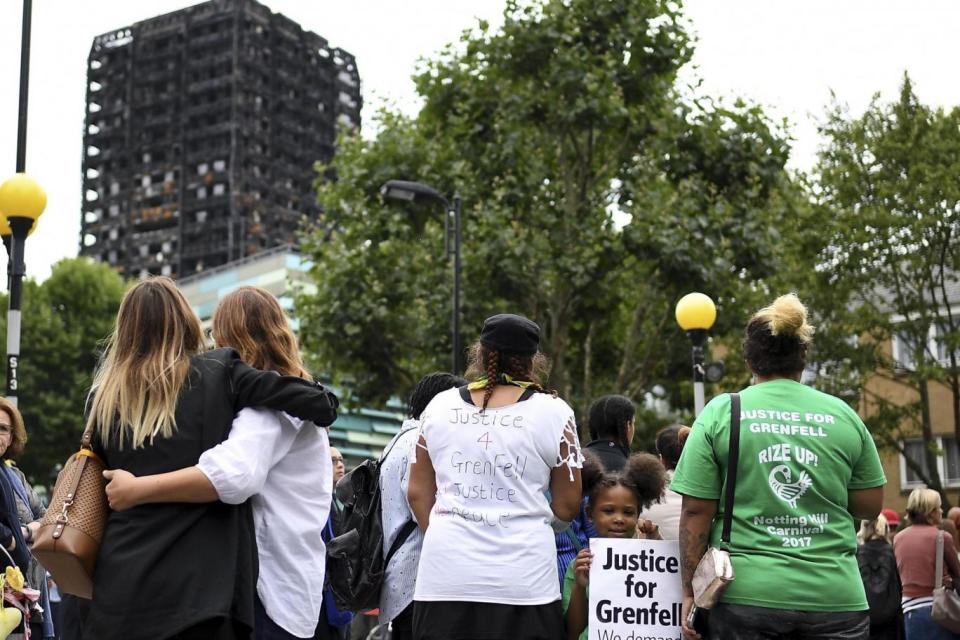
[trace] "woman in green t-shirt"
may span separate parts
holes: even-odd
[[[745,361],[754,375],[754,384],[741,392],[740,451],[729,549],[736,577],[709,615],[710,636],[727,640],[748,640],[773,638],[846,640],[866,638],[869,631],[867,603],[857,564],[854,518],[871,520],[880,512],[885,479],[874,443],[863,422],[845,402],[800,383],[813,333],[803,304],[791,293],[756,313],[748,323],[743,345]],[[684,589],[684,621],[693,603],[692,575],[709,543],[719,547],[730,432],[730,396],[725,394],[714,398],[697,418],[672,481],[671,489],[683,495],[680,525],[681,570]],[[684,625],[684,636],[695,640],[702,636]]]

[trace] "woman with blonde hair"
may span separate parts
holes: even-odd
[[[157,475],[138,477],[126,472],[116,472],[106,489],[113,509],[123,510],[142,504],[161,502],[210,502],[218,500],[235,505],[251,499],[259,558],[255,627],[258,640],[313,637],[321,609],[325,567],[325,547],[322,536],[332,498],[331,454],[327,431],[277,411],[245,408],[235,418],[227,440],[202,454],[194,467]],[[243,286],[226,295],[217,306],[212,319],[212,335],[217,346],[235,348],[244,361],[257,368],[309,379],[286,315],[276,298],[263,288]]]
[[[940,494],[931,489],[919,488],[913,490],[908,498],[906,512],[911,526],[899,532],[894,539],[894,552],[902,586],[902,606],[907,640],[952,640],[960,637],[937,624],[932,618],[933,592],[936,580],[936,550],[939,536],[943,541],[943,585],[955,588],[960,584],[960,566],[953,537],[942,532],[939,527],[942,517]]]
[[[109,469],[123,469],[138,475],[158,474],[198,464],[204,452],[225,440],[236,413],[247,407],[264,405],[325,426],[336,418],[337,397],[293,371],[293,376],[256,370],[243,363],[232,348],[205,352],[200,322],[170,278],[152,278],[136,284],[123,298],[114,331],[95,377],[88,426],[95,430],[95,449]],[[94,576],[93,597],[83,631],[83,640],[154,640],[177,639],[230,640],[249,637],[254,624],[254,601],[257,558],[249,506],[212,502],[200,504],[169,503],[144,505],[110,512]],[[108,480],[117,472],[107,471]]]
[[[868,605],[855,556],[857,546],[853,519],[871,518],[880,512],[885,478],[874,441],[856,412],[844,401],[800,383],[813,333],[805,308],[796,295],[788,293],[753,315],[747,324],[742,348],[755,382],[738,394],[740,409],[733,416],[732,394],[722,394],[711,400],[695,421],[672,480],[672,489],[683,496],[679,529],[683,592],[683,633],[688,639],[701,636],[685,622],[693,604],[692,575],[709,544],[728,547],[735,577],[710,611],[708,625],[711,637],[733,640],[768,638],[862,640],[869,630]],[[728,546],[721,543],[728,468],[736,471]],[[731,441],[739,444],[738,463],[733,464]],[[739,439],[731,439],[732,427],[738,427]]]

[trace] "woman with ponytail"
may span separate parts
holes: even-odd
[[[710,636],[727,640],[770,638],[860,640],[869,634],[868,606],[856,558],[855,519],[873,519],[882,507],[882,488],[886,481],[873,440],[859,416],[843,401],[800,383],[814,329],[807,321],[807,310],[796,296],[789,293],[756,313],[748,322],[743,346],[746,363],[753,374],[753,385],[740,392],[739,449],[729,545],[721,545],[726,472],[730,462],[731,397],[727,394],[716,396],[697,417],[673,477],[672,488],[683,496],[679,530],[684,622],[693,604],[692,576],[708,544],[728,547],[736,577],[710,612],[708,623]],[[686,638],[702,637],[685,622],[683,631]]]
[[[425,532],[414,596],[413,637],[419,640],[554,640],[564,634],[552,531],[563,530],[578,512],[581,496],[580,468],[582,461],[573,411],[565,402],[543,387],[540,378],[546,363],[539,351],[539,326],[522,316],[503,314],[486,319],[479,343],[473,349],[469,374],[476,382],[438,394],[422,413],[419,442],[409,481],[408,500],[419,525]]]

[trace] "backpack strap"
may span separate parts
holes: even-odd
[[[410,519],[399,531],[390,548],[384,560],[384,567],[388,566],[391,559],[404,543],[412,534],[417,527],[417,523]]]
[[[741,417],[739,393],[730,393],[730,400],[731,404],[729,444],[728,451],[728,463],[726,476],[724,512],[721,539],[721,544],[728,548],[730,543],[730,538],[732,526],[732,517],[734,505],[739,455]]]

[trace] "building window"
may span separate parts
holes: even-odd
[[[960,485],[960,449],[955,438],[942,438],[942,442],[944,465],[944,476],[947,483]]]
[[[939,436],[934,438],[934,444],[939,450],[936,458],[937,470],[944,485],[948,487],[960,487],[960,448],[954,436]],[[923,440],[918,438],[903,441],[904,451],[909,458],[919,464],[925,475],[929,475]],[[907,465],[903,455],[900,456],[901,490],[908,490],[925,485],[920,476],[911,467]]]
[[[151,176],[149,175],[144,175],[142,178],[141,183],[142,187],[149,187],[151,184]]]
[[[115,217],[119,215],[119,205],[115,204],[113,204],[109,206],[109,214],[111,217]]]
[[[161,271],[161,275],[166,276],[170,276],[172,273],[172,266],[168,264],[166,264],[162,266]]]
[[[219,172],[225,171],[226,166],[226,162],[223,160],[217,160],[213,162],[213,170]]]
[[[112,182],[110,185],[110,194],[113,195],[119,194],[120,189],[120,185],[116,182]]]
[[[200,199],[205,199],[207,196],[207,191],[206,187],[199,187],[197,190],[197,198]]]
[[[202,163],[198,165],[197,170],[198,174],[201,175],[208,173],[209,169],[209,165],[206,163]]]
[[[943,325],[938,325],[935,329],[935,333],[934,337],[937,357],[940,363],[947,367],[950,363],[950,356],[947,341],[947,335],[949,331],[947,327]],[[954,352],[954,357],[960,361],[960,346]]]
[[[196,211],[196,223],[203,223],[207,220],[208,214],[207,210]]]
[[[222,184],[215,184],[213,187],[213,196],[219,196],[225,194],[225,185],[221,183]]]

